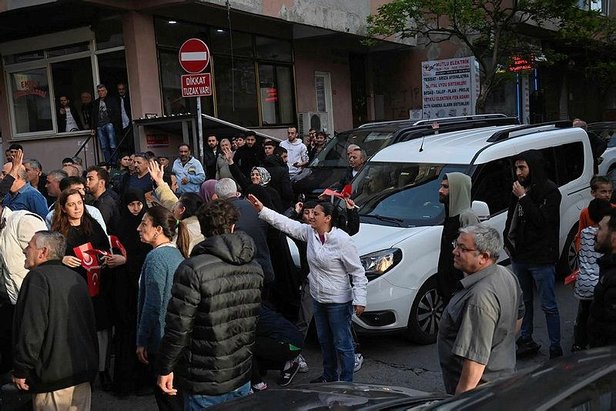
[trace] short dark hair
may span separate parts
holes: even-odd
[[[592,192],[598,189],[599,189],[599,185],[605,184],[609,184],[611,185],[613,184],[611,180],[606,176],[598,175],[594,175],[591,179],[590,184]]]
[[[254,131],[250,130],[246,132],[245,135],[246,138],[250,136],[252,136],[256,137],[256,133]]]
[[[202,234],[207,238],[215,235],[219,235],[231,232],[231,227],[239,220],[239,212],[231,202],[221,199],[216,199],[202,206],[196,213],[201,229]]]
[[[63,191],[67,189],[72,185],[77,184],[81,184],[85,186],[85,182],[82,177],[74,176],[69,176],[64,178],[60,181],[59,186],[60,190]]]
[[[288,152],[285,148],[278,145],[274,150],[274,155],[276,155],[280,157],[284,154],[288,153]]]
[[[97,91],[99,89],[105,88],[106,89],[108,88],[102,83],[101,83],[97,85],[96,87]]]
[[[62,160],[62,164],[68,163],[70,164],[74,164],[74,160],[70,157],[67,157]]]
[[[87,169],[86,173],[91,172],[93,171],[97,173],[98,178],[105,181],[105,186],[106,188],[109,182],[109,173],[106,169],[99,166],[92,166]]]
[[[17,143],[12,143],[8,148],[8,150],[22,150],[23,152],[23,146]]]
[[[270,140],[263,142],[263,146],[270,146],[277,147],[278,145],[275,141],[271,140]]]
[[[197,212],[204,202],[198,194],[193,192],[183,193],[179,198],[178,201],[185,209],[182,215],[182,219],[188,218],[194,216]]]
[[[597,223],[606,215],[610,212],[612,208],[608,200],[600,199],[593,199],[589,204],[588,208],[588,212],[590,217],[593,221]]]
[[[184,146],[188,148],[188,150],[192,152],[192,148],[190,144],[186,143],[182,143],[178,145],[178,149],[179,149]]]

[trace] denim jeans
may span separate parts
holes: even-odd
[[[248,382],[237,389],[225,394],[217,395],[209,395],[185,394],[184,399],[184,411],[196,411],[219,404],[248,395],[251,389],[250,382]]]
[[[354,348],[351,327],[352,314],[353,310],[352,302],[344,303],[320,303],[315,300],[313,301],[314,317],[319,343],[321,347],[323,358],[323,377],[328,381],[336,381],[338,380],[352,382],[353,376],[354,360]],[[340,362],[340,376],[338,379],[338,362]]]
[[[560,343],[560,318],[555,293],[555,266],[550,264],[536,265],[512,262],[512,268],[518,279],[523,293],[523,298],[525,306],[525,315],[522,323],[521,334],[522,341],[527,341],[532,339],[533,327],[533,300],[534,286],[536,286],[541,303],[541,307],[545,314],[548,334],[550,341],[550,349],[554,349],[561,348]]]
[[[111,156],[116,147],[115,131],[114,127],[112,123],[108,123],[96,129],[97,137],[100,143],[101,149],[105,158],[105,162],[109,164],[112,160]]]

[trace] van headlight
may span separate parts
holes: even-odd
[[[402,251],[397,248],[393,248],[370,253],[360,257],[363,266],[368,280],[372,280],[387,272],[401,261],[402,257]]]

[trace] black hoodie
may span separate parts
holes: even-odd
[[[513,261],[518,263],[535,264],[557,264],[559,257],[559,239],[561,194],[556,184],[546,177],[543,158],[539,150],[528,150],[515,157],[514,161],[525,160],[529,169],[529,180],[527,186],[527,194],[519,199],[512,194],[503,236],[505,245]]]

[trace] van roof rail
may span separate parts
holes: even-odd
[[[500,118],[507,118],[507,115],[503,114],[479,114],[477,115],[447,117],[442,117],[425,119],[414,121],[411,119],[391,120],[387,121],[371,122],[360,125],[358,128],[363,128],[381,125],[409,124],[410,125],[424,125],[431,124],[435,122],[442,124],[456,122],[460,122],[478,120]]]
[[[496,118],[504,118],[508,117],[504,114],[478,114],[476,115],[460,116],[446,117],[427,119],[419,120],[412,124],[417,125],[430,124],[434,122],[443,123],[478,120]]]
[[[529,134],[533,132],[544,131],[552,129],[572,128],[572,121],[568,120],[558,120],[556,121],[536,124],[526,125],[499,131],[493,134],[487,141],[490,142],[497,142]]]

